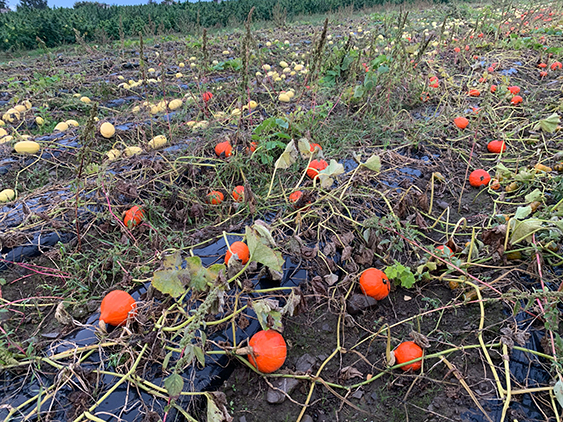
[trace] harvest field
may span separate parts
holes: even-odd
[[[92,43],[77,34],[75,45],[3,54],[0,71],[0,420],[113,421],[509,421],[561,421],[563,398],[563,343],[560,323],[563,255],[562,4],[501,2],[487,3],[412,4],[355,11],[349,6],[328,14],[287,19],[282,7],[275,8],[272,22],[253,21],[250,9],[246,23],[228,29],[195,27],[192,35],[160,32],[155,21],[136,37]]]

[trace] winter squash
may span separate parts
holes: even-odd
[[[238,185],[240,186],[236,186],[232,192],[232,196],[234,200],[238,202],[242,202],[244,199],[244,186]]]
[[[520,87],[516,86],[509,86],[508,89],[509,92],[514,95],[517,95],[520,91],[521,90]]]
[[[390,289],[390,283],[385,273],[379,269],[373,268],[367,268],[360,276],[360,285],[361,289],[364,294],[373,298],[376,300],[381,300],[388,296]]]
[[[208,91],[202,94],[202,98],[205,103],[209,102],[212,98],[213,96],[211,92]]]
[[[134,298],[127,292],[120,290],[114,290],[106,295],[102,301],[101,306],[101,314],[99,319],[105,323],[115,326],[124,325],[130,315],[132,316],[136,314],[136,303]]]
[[[515,95],[511,100],[511,104],[514,105],[518,105],[518,104],[522,103],[523,99],[521,96],[517,95]]]
[[[252,365],[260,371],[264,373],[271,373],[279,369],[284,364],[287,354],[287,347],[284,339],[282,335],[276,331],[270,329],[260,331],[253,335],[248,345],[252,348],[253,352],[252,354],[248,354],[247,358]]]
[[[225,264],[227,265],[234,253],[242,263],[244,265],[247,263],[250,257],[250,252],[248,246],[244,242],[238,241],[233,243],[232,243],[226,253],[225,258]]]
[[[453,256],[453,252],[450,247],[449,247],[446,245],[441,245],[437,247],[436,246],[437,255],[445,256],[449,257]]]
[[[490,177],[489,173],[482,169],[477,169],[472,172],[469,176],[469,181],[471,186],[475,187],[479,187],[488,185],[488,184],[491,179],[491,175]]]
[[[41,145],[36,142],[32,141],[20,141],[20,142],[15,143],[14,148],[17,153],[24,154],[35,154],[40,151],[40,146]]]
[[[500,153],[506,151],[506,145],[504,141],[499,140],[496,140],[489,142],[487,146],[488,151],[492,153]]]
[[[469,122],[467,118],[463,117],[458,117],[454,119],[454,123],[457,127],[461,129],[465,129],[468,126]]]
[[[145,216],[145,212],[139,206],[135,205],[125,213],[124,220],[124,224],[130,229],[140,224],[143,220]]]
[[[215,152],[218,157],[222,156],[227,157],[231,156],[232,152],[232,147],[229,141],[223,141],[225,142],[218,143],[215,148]]]
[[[222,192],[218,191],[211,191],[207,196],[207,202],[213,205],[217,205],[224,201],[224,196]]]
[[[423,349],[413,341],[407,341],[400,344],[394,351],[395,358],[397,364],[401,364],[419,358],[423,357]],[[405,365],[400,368],[404,371],[418,371],[422,365],[422,361],[418,361],[411,364]]]
[[[319,172],[323,170],[328,167],[328,163],[324,160],[320,159],[318,160],[312,160],[309,165],[307,169],[307,176],[312,179],[314,179],[318,176]]]
[[[100,128],[100,132],[103,137],[108,139],[112,137],[115,133],[115,128],[112,124],[108,122],[104,122],[101,126]]]

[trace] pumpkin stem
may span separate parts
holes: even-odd
[[[238,349],[234,351],[236,355],[242,355],[242,356],[250,354],[253,355],[254,353],[254,352],[251,346],[247,346]]]

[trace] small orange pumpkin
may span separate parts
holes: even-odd
[[[469,122],[467,118],[463,117],[458,117],[454,119],[454,123],[457,127],[461,129],[465,129],[468,126]]]
[[[229,141],[223,141],[225,142],[218,143],[215,148],[215,152],[218,157],[222,156],[227,157],[231,156],[232,152],[232,147]]]
[[[517,105],[523,102],[523,98],[521,96],[517,95],[515,95],[511,100],[511,104],[513,105]]]
[[[520,91],[521,90],[520,87],[516,86],[509,86],[508,89],[509,92],[514,95],[517,95]]]
[[[482,169],[477,169],[472,172],[469,176],[469,181],[471,186],[476,187],[487,186],[491,179],[491,177],[488,172]]]
[[[504,141],[499,140],[496,140],[489,142],[487,146],[488,151],[492,153],[500,153],[506,151],[506,145]]]
[[[472,89],[468,91],[468,95],[472,97],[476,97],[480,96],[480,91],[476,89]]]
[[[224,194],[222,192],[218,191],[213,191],[208,194],[207,195],[207,202],[213,205],[217,205],[223,202],[224,198]]]
[[[287,347],[283,336],[275,330],[270,329],[260,331],[253,335],[249,342],[249,346],[253,349],[253,355],[248,353],[247,357],[250,363],[261,372],[266,373],[271,373],[279,369],[284,364],[287,354]]]
[[[136,314],[136,300],[128,293],[121,290],[114,290],[106,295],[102,301],[101,306],[101,314],[99,319],[105,323],[115,326],[119,326],[125,324],[129,316],[132,316]]]
[[[140,224],[143,220],[145,216],[145,213],[143,209],[136,205],[126,211],[124,218],[124,224],[130,229]]]
[[[407,341],[400,344],[394,351],[394,353],[397,364],[401,364],[419,358],[423,357],[423,349],[413,341]],[[404,371],[417,371],[421,369],[422,363],[420,360],[411,364],[405,365],[400,368]]]
[[[449,247],[446,245],[441,245],[437,247],[436,246],[437,255],[439,255],[449,257],[453,256],[453,252],[450,247]]]
[[[245,243],[240,241],[236,241],[230,245],[230,249],[227,250],[225,257],[225,264],[227,265],[234,253],[244,266],[249,260],[250,256],[250,252],[248,247]]]
[[[242,202],[244,199],[244,186],[238,185],[240,186],[236,186],[232,192],[232,196],[234,200],[238,202]]]
[[[373,298],[376,300],[381,300],[388,296],[391,287],[388,278],[384,272],[375,268],[367,268],[360,276],[360,283],[361,289],[364,294]]]
[[[328,163],[324,160],[322,159],[318,159],[320,160],[312,160],[309,165],[307,169],[307,176],[312,179],[314,179],[318,176],[319,172],[323,170],[328,167]]]

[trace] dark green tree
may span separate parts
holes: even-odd
[[[48,7],[47,0],[20,0],[20,4],[18,6],[18,10],[21,9],[36,9],[38,10],[43,9],[47,9]]]

